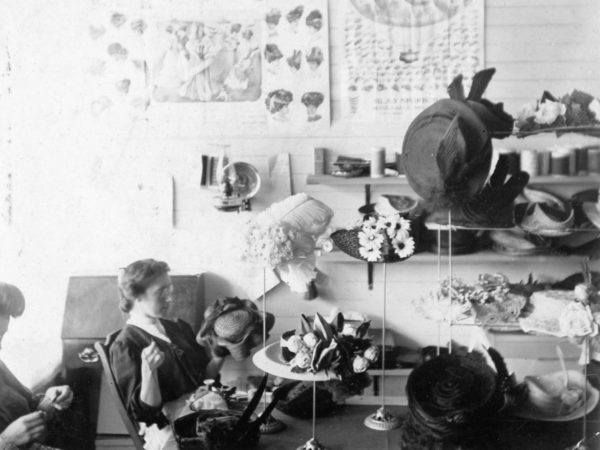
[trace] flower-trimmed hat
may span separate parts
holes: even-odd
[[[207,308],[204,314],[205,320],[197,336],[197,341],[202,344],[207,343],[212,347],[224,347],[237,362],[250,356],[250,350],[262,341],[263,323],[262,317],[256,305],[249,300],[242,300],[237,297],[229,297],[227,298],[219,299],[212,305]],[[266,313],[266,332],[270,331],[274,324],[274,316],[270,313]]]
[[[396,214],[388,216],[380,215],[376,217],[367,216],[359,226],[349,229],[338,230],[331,234],[331,238],[340,250],[352,257],[369,262],[388,263],[397,262],[407,259],[415,252],[415,240],[411,232],[411,221]]]

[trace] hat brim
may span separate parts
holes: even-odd
[[[598,207],[598,202],[583,202],[582,209],[584,213],[587,218],[596,228],[600,228],[600,211]]]
[[[395,253],[384,255],[375,261],[369,261],[363,257],[361,255],[359,250],[361,246],[360,244],[358,235],[360,231],[359,227],[350,230],[344,229],[333,232],[330,237],[339,249],[351,257],[367,262],[378,263],[393,263],[402,261],[409,258],[401,258]]]
[[[571,228],[574,222],[574,211],[571,209],[568,216],[565,220],[560,221],[549,216],[549,214],[545,213],[540,203],[522,203],[516,205],[514,211],[515,217],[515,221],[519,227],[528,232],[534,234],[547,237],[559,237],[568,235],[572,233]],[[533,209],[530,214],[530,208],[533,204]],[[547,207],[550,208],[549,204]]]
[[[568,371],[569,387],[577,387],[583,390],[585,381],[586,402],[571,411],[567,414],[557,415],[556,412],[548,408],[548,403],[539,392],[537,389],[534,391],[530,390],[530,394],[526,401],[513,415],[528,419],[541,421],[562,422],[570,421],[580,418],[589,413],[596,407],[600,398],[600,392],[587,381],[579,371]],[[533,377],[525,377],[526,382],[530,383],[534,382],[544,390],[552,395],[561,395],[556,389],[564,389],[564,373],[561,371],[545,375]]]

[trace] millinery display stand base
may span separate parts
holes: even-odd
[[[297,447],[297,449],[295,450],[329,450],[321,444],[316,438],[310,438],[304,445]]]
[[[376,412],[369,416],[364,419],[364,425],[369,428],[378,431],[386,431],[394,429],[400,426],[400,422],[399,418],[389,413],[384,407],[380,407]]]
[[[277,419],[270,415],[263,424],[260,425],[260,434],[275,434],[281,432],[287,428],[286,424],[278,419]]]
[[[386,431],[394,429],[400,426],[400,419],[385,409],[385,376],[386,364],[385,360],[386,338],[386,311],[387,265],[384,261],[382,265],[383,273],[383,304],[382,327],[381,360],[381,368],[382,372],[381,377],[381,396],[382,400],[381,407],[374,413],[366,417],[363,422],[366,427],[378,431]]]
[[[276,434],[283,431],[287,428],[286,424],[280,420],[269,415],[266,419],[263,424],[260,425],[259,430],[261,434]],[[263,268],[263,284],[262,307],[262,322],[263,327],[262,331],[263,345],[263,351],[265,351],[267,338],[266,321],[266,268]],[[263,404],[263,412],[267,406],[265,394],[265,400]]]

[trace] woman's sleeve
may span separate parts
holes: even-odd
[[[140,397],[141,381],[141,349],[135,349],[120,341],[115,341],[111,347],[111,366],[126,408],[128,412],[134,420],[148,424],[156,424],[160,427],[168,425],[168,419],[162,414],[161,407],[153,407],[141,401]]]

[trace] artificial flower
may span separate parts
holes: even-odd
[[[366,359],[372,363],[374,362],[378,359],[379,355],[380,352],[378,347],[376,346],[370,346],[370,347],[366,349],[363,355]]]
[[[528,118],[534,117],[536,113],[536,104],[534,103],[527,103],[522,106],[517,115],[517,121],[518,123],[522,123],[526,122]]]
[[[312,332],[305,334],[302,338],[302,339],[304,343],[309,349],[313,349],[317,344],[319,342],[319,338]]]
[[[301,337],[297,335],[292,335],[287,341],[287,346],[290,351],[294,353],[298,353],[299,351],[305,347],[305,343]]]
[[[309,351],[305,349],[301,349],[296,355],[293,360],[292,365],[296,366],[301,369],[307,369],[310,367],[312,359],[312,355]]]
[[[358,233],[359,243],[362,247],[370,248],[368,249],[379,248],[383,244],[384,238],[381,234],[374,232],[374,233],[362,231]]]
[[[540,105],[538,110],[536,111],[534,121],[537,123],[544,125],[549,125],[554,123],[558,118],[566,113],[566,105],[562,103],[549,100],[544,100]]]
[[[360,255],[365,259],[370,262],[375,262],[379,260],[382,256],[381,250],[380,248],[376,248],[361,247],[359,250]]]
[[[560,333],[570,338],[593,337],[598,333],[598,325],[593,319],[589,306],[583,304],[578,302],[570,302],[567,306],[559,318]]]
[[[403,239],[397,239],[397,238],[392,241],[392,244],[397,255],[401,258],[406,258],[410,256],[414,253],[415,249],[415,240],[409,236]]]
[[[370,364],[370,361],[364,357],[359,355],[358,355],[356,356],[355,356],[352,362],[352,367],[354,372],[356,373],[360,373],[365,372],[368,368]]]

